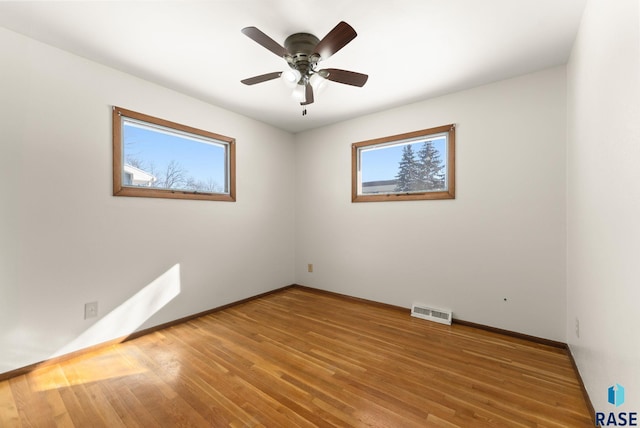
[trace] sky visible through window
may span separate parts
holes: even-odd
[[[172,163],[174,168],[179,168],[182,173],[182,182],[171,188],[189,188],[188,182],[214,184],[217,192],[223,192],[225,185],[225,146],[205,139],[197,139],[146,126],[133,122],[125,121],[123,128],[123,151],[124,163],[138,168],[156,177],[159,181],[153,186],[162,187],[162,181]]]
[[[423,147],[425,139],[421,141],[417,141],[365,149],[361,150],[360,157],[360,161],[362,177],[361,179],[363,183],[375,181],[393,180],[397,177],[399,163],[402,157],[403,146],[411,143],[413,152],[416,153]],[[435,148],[439,153],[441,160],[445,166],[447,159],[446,152],[446,137],[440,137],[429,141],[431,141]]]

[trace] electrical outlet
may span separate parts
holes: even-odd
[[[577,338],[581,337],[580,336],[580,327],[579,320],[577,317],[575,320],[575,333]]]
[[[311,273],[313,272],[313,264],[308,264],[308,272]]]
[[[92,318],[98,316],[98,302],[90,302],[85,304],[84,311],[84,319]]]

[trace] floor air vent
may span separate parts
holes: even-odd
[[[411,315],[415,317],[424,319],[444,324],[451,325],[452,315],[451,311],[444,310],[440,309],[431,308],[427,306],[420,304],[413,304],[412,306]]]

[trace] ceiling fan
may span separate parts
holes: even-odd
[[[317,64],[335,54],[357,36],[355,30],[345,22],[340,22],[321,40],[309,33],[295,33],[286,38],[283,46],[255,27],[248,27],[241,29],[242,33],[275,54],[285,59],[290,69],[284,72],[273,72],[241,80],[245,85],[252,85],[278,78],[285,74],[284,78],[295,85],[294,94],[298,92],[302,107],[314,103],[314,85],[316,81],[328,80],[344,84],[361,87],[367,82],[368,75],[351,71],[333,68],[317,69]],[[305,109],[303,115],[307,113]]]

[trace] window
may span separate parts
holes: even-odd
[[[113,191],[115,196],[127,196],[227,201],[235,201],[235,139],[171,122],[117,107],[113,107]]]
[[[352,202],[360,202],[441,199],[455,199],[455,124],[444,126],[352,144]]]

